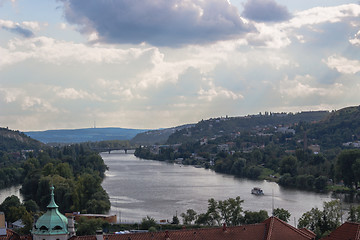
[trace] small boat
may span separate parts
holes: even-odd
[[[263,190],[261,188],[255,187],[251,190],[251,194],[258,195],[264,195]]]

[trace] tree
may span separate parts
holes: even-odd
[[[187,213],[183,213],[180,215],[183,219],[183,223],[186,225],[191,224],[196,218],[197,213],[193,209],[189,209],[185,212]]]
[[[288,222],[290,218],[291,215],[289,211],[282,208],[277,208],[273,210],[273,216],[274,216],[286,222]]]
[[[300,219],[299,220],[298,224],[298,228],[306,228],[312,231],[319,237],[321,237],[323,233],[322,234],[321,225],[321,220],[323,215],[321,211],[317,208],[313,208],[309,211],[304,213]]]
[[[356,189],[357,188],[359,179],[358,175],[360,171],[360,159],[359,162],[360,156],[360,150],[356,149],[353,149],[349,150],[345,150],[343,151],[339,154],[338,159],[336,163],[336,169],[338,178],[343,180],[345,185],[351,188],[355,185]]]
[[[212,225],[210,226],[216,225],[220,225],[221,221],[221,217],[218,211],[218,202],[212,198],[208,200],[208,209],[206,215],[208,217],[207,222],[208,220],[208,225]]]
[[[76,222],[76,235],[81,235],[79,236],[86,235],[94,235],[96,234],[96,230],[101,229],[108,224],[107,222],[101,219],[88,219],[85,217],[79,217],[81,218],[77,221]]]
[[[241,213],[243,212],[241,205],[244,201],[243,199],[242,201],[238,195],[234,200],[234,198],[230,198],[226,200],[218,202],[218,208],[223,221],[228,225],[232,225],[233,226],[238,225],[241,223],[242,217]]]
[[[314,185],[316,190],[319,191],[324,191],[326,189],[327,185],[328,178],[324,176],[320,176],[316,178],[315,181]]]
[[[342,214],[341,205],[339,200],[332,200],[334,201],[324,202],[324,208],[323,212],[324,216],[324,224],[327,229],[325,230],[329,231],[333,230],[339,226],[340,226],[341,222]]]
[[[338,200],[334,200],[329,202],[324,202],[323,211],[322,211],[317,208],[313,208],[309,211],[303,214],[299,221],[298,228],[306,228],[314,232],[317,236],[319,238],[326,235],[335,229],[340,226],[340,222],[342,215],[340,201]]]
[[[292,176],[295,176],[297,172],[297,161],[296,157],[292,156],[287,156],[282,159],[280,165],[280,173],[283,174],[288,173]]]
[[[171,224],[176,224],[176,225],[180,223],[179,218],[177,216],[173,216],[173,218]]]
[[[239,158],[235,160],[230,170],[230,173],[238,176],[243,176],[244,174],[245,169],[246,165],[246,159],[242,158]]]
[[[252,211],[246,211],[244,212],[244,216],[242,222],[242,223],[247,224],[251,224],[260,223],[264,221],[269,217],[267,211],[263,210],[258,211],[260,212]]]
[[[348,215],[348,220],[352,222],[360,222],[360,206],[354,207],[355,206],[351,206],[349,211],[348,213],[349,217]]]
[[[39,211],[39,207],[36,202],[32,200],[27,200],[29,201],[25,201],[24,204],[25,207],[28,212],[37,213],[35,212]]]
[[[8,216],[14,215],[11,210],[11,208],[16,209],[20,207],[21,203],[20,204],[20,200],[17,196],[13,195],[8,197],[7,197],[0,206],[0,211],[3,211],[6,217],[7,217],[7,221],[13,222],[19,219],[22,216],[17,217],[13,217],[18,219],[15,219],[15,220]]]
[[[149,216],[146,216],[148,217],[142,219],[142,221],[140,225],[140,228],[144,230],[148,230],[152,227],[156,227],[157,225],[157,224],[154,218],[153,218]]]

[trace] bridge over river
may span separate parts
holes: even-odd
[[[128,148],[122,147],[93,147],[92,150],[99,152],[108,152],[109,154],[113,151],[117,151],[117,153],[131,154],[135,154],[134,153],[136,149],[135,147],[126,147]]]

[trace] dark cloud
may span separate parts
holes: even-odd
[[[291,15],[288,10],[285,6],[282,6],[276,3],[275,0],[249,0],[244,4],[243,16],[249,19],[260,22],[278,22],[285,21],[291,18]]]
[[[179,46],[187,44],[202,44],[239,37],[242,34],[251,30],[252,28],[243,22],[238,12],[237,8],[229,4],[227,0],[156,0],[104,0],[100,1],[96,0],[61,0],[64,5],[64,11],[67,21],[73,24],[77,24],[83,33],[89,33],[95,31],[99,34],[100,41],[110,43],[123,43],[138,44],[144,42],[154,45],[165,46]]]
[[[2,28],[4,29],[20,35],[26,38],[29,38],[34,36],[34,33],[31,31],[27,29],[23,28],[19,26],[16,26],[11,28],[3,26]]]

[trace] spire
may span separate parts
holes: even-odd
[[[51,192],[51,198],[50,202],[47,207],[49,209],[54,208],[58,208],[58,206],[55,202],[54,197],[54,189],[53,184],[50,188]]]

